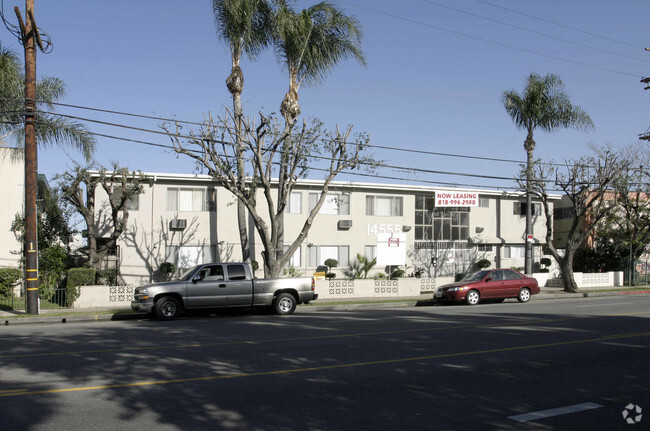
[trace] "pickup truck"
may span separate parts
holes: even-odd
[[[209,263],[196,266],[185,272],[178,280],[153,284],[137,287],[134,291],[134,297],[130,307],[135,311],[142,311],[152,315],[161,320],[174,320],[182,310],[202,309],[224,307],[271,307],[276,314],[287,315],[293,313],[298,304],[316,300],[318,296],[315,292],[315,284],[313,278],[253,279],[250,265],[246,263]]]

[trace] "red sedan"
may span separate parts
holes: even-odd
[[[441,301],[464,301],[470,305],[476,305],[482,300],[486,299],[502,301],[506,298],[517,298],[519,302],[527,302],[533,294],[538,294],[540,290],[536,279],[524,275],[512,269],[495,269],[479,271],[467,276],[459,282],[447,284],[438,288],[435,293],[435,298]]]

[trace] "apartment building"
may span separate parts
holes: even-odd
[[[335,182],[330,187],[330,191],[306,238],[293,256],[290,264],[301,274],[310,275],[329,258],[337,259],[338,265],[333,271],[340,277],[358,254],[371,258],[380,258],[374,272],[391,270],[381,263],[387,237],[396,237],[404,252],[404,258],[390,264],[412,274],[427,276],[449,276],[473,270],[476,261],[485,258],[491,261],[493,267],[523,267],[525,252],[525,196],[521,193],[496,190],[478,190],[357,182]],[[241,260],[234,196],[209,176],[155,173],[146,173],[153,180],[138,197],[129,203],[129,227],[120,239],[113,256],[125,283],[142,283],[156,280],[160,264],[166,261],[172,262],[181,270],[203,262]],[[309,212],[315,205],[321,189],[318,181],[302,180],[294,188],[285,215],[285,243],[289,244],[296,238]],[[534,262],[539,262],[546,230],[540,204],[536,203],[533,209],[534,231]],[[100,233],[108,234],[110,228],[107,195],[98,187],[96,198]],[[251,253],[261,266],[263,250],[254,226],[249,220]],[[257,205],[266,205],[261,191]]]
[[[15,236],[11,230],[11,226],[16,214],[22,213],[24,202],[24,162],[22,157],[16,157],[17,149],[0,146],[0,173],[2,184],[0,188],[0,221],[0,267],[10,267],[15,268],[19,267],[21,246],[20,242],[16,240]]]

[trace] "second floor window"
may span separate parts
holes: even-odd
[[[318,214],[341,215],[350,215],[350,195],[343,193],[328,193],[323,204],[318,213]],[[316,205],[319,199],[320,195],[319,193],[309,193],[309,211],[311,211]]]
[[[403,198],[399,196],[366,195],[366,215],[373,216],[403,216]]]
[[[167,211],[211,211],[215,210],[215,206],[214,191],[201,188],[167,188]],[[206,192],[209,196],[206,200]]]

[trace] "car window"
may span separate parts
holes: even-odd
[[[246,278],[246,274],[245,269],[243,265],[230,265],[226,268],[228,268],[228,276],[229,280],[245,280]]]
[[[202,269],[201,273],[204,280],[215,281],[224,280],[223,266],[219,265],[210,265]]]
[[[490,275],[491,279],[494,281],[500,281],[504,279],[503,275],[503,271],[497,270],[498,271],[493,271]]]
[[[504,275],[504,279],[509,280],[516,280],[522,278],[521,275],[514,271],[510,270],[505,270],[503,271]]]

